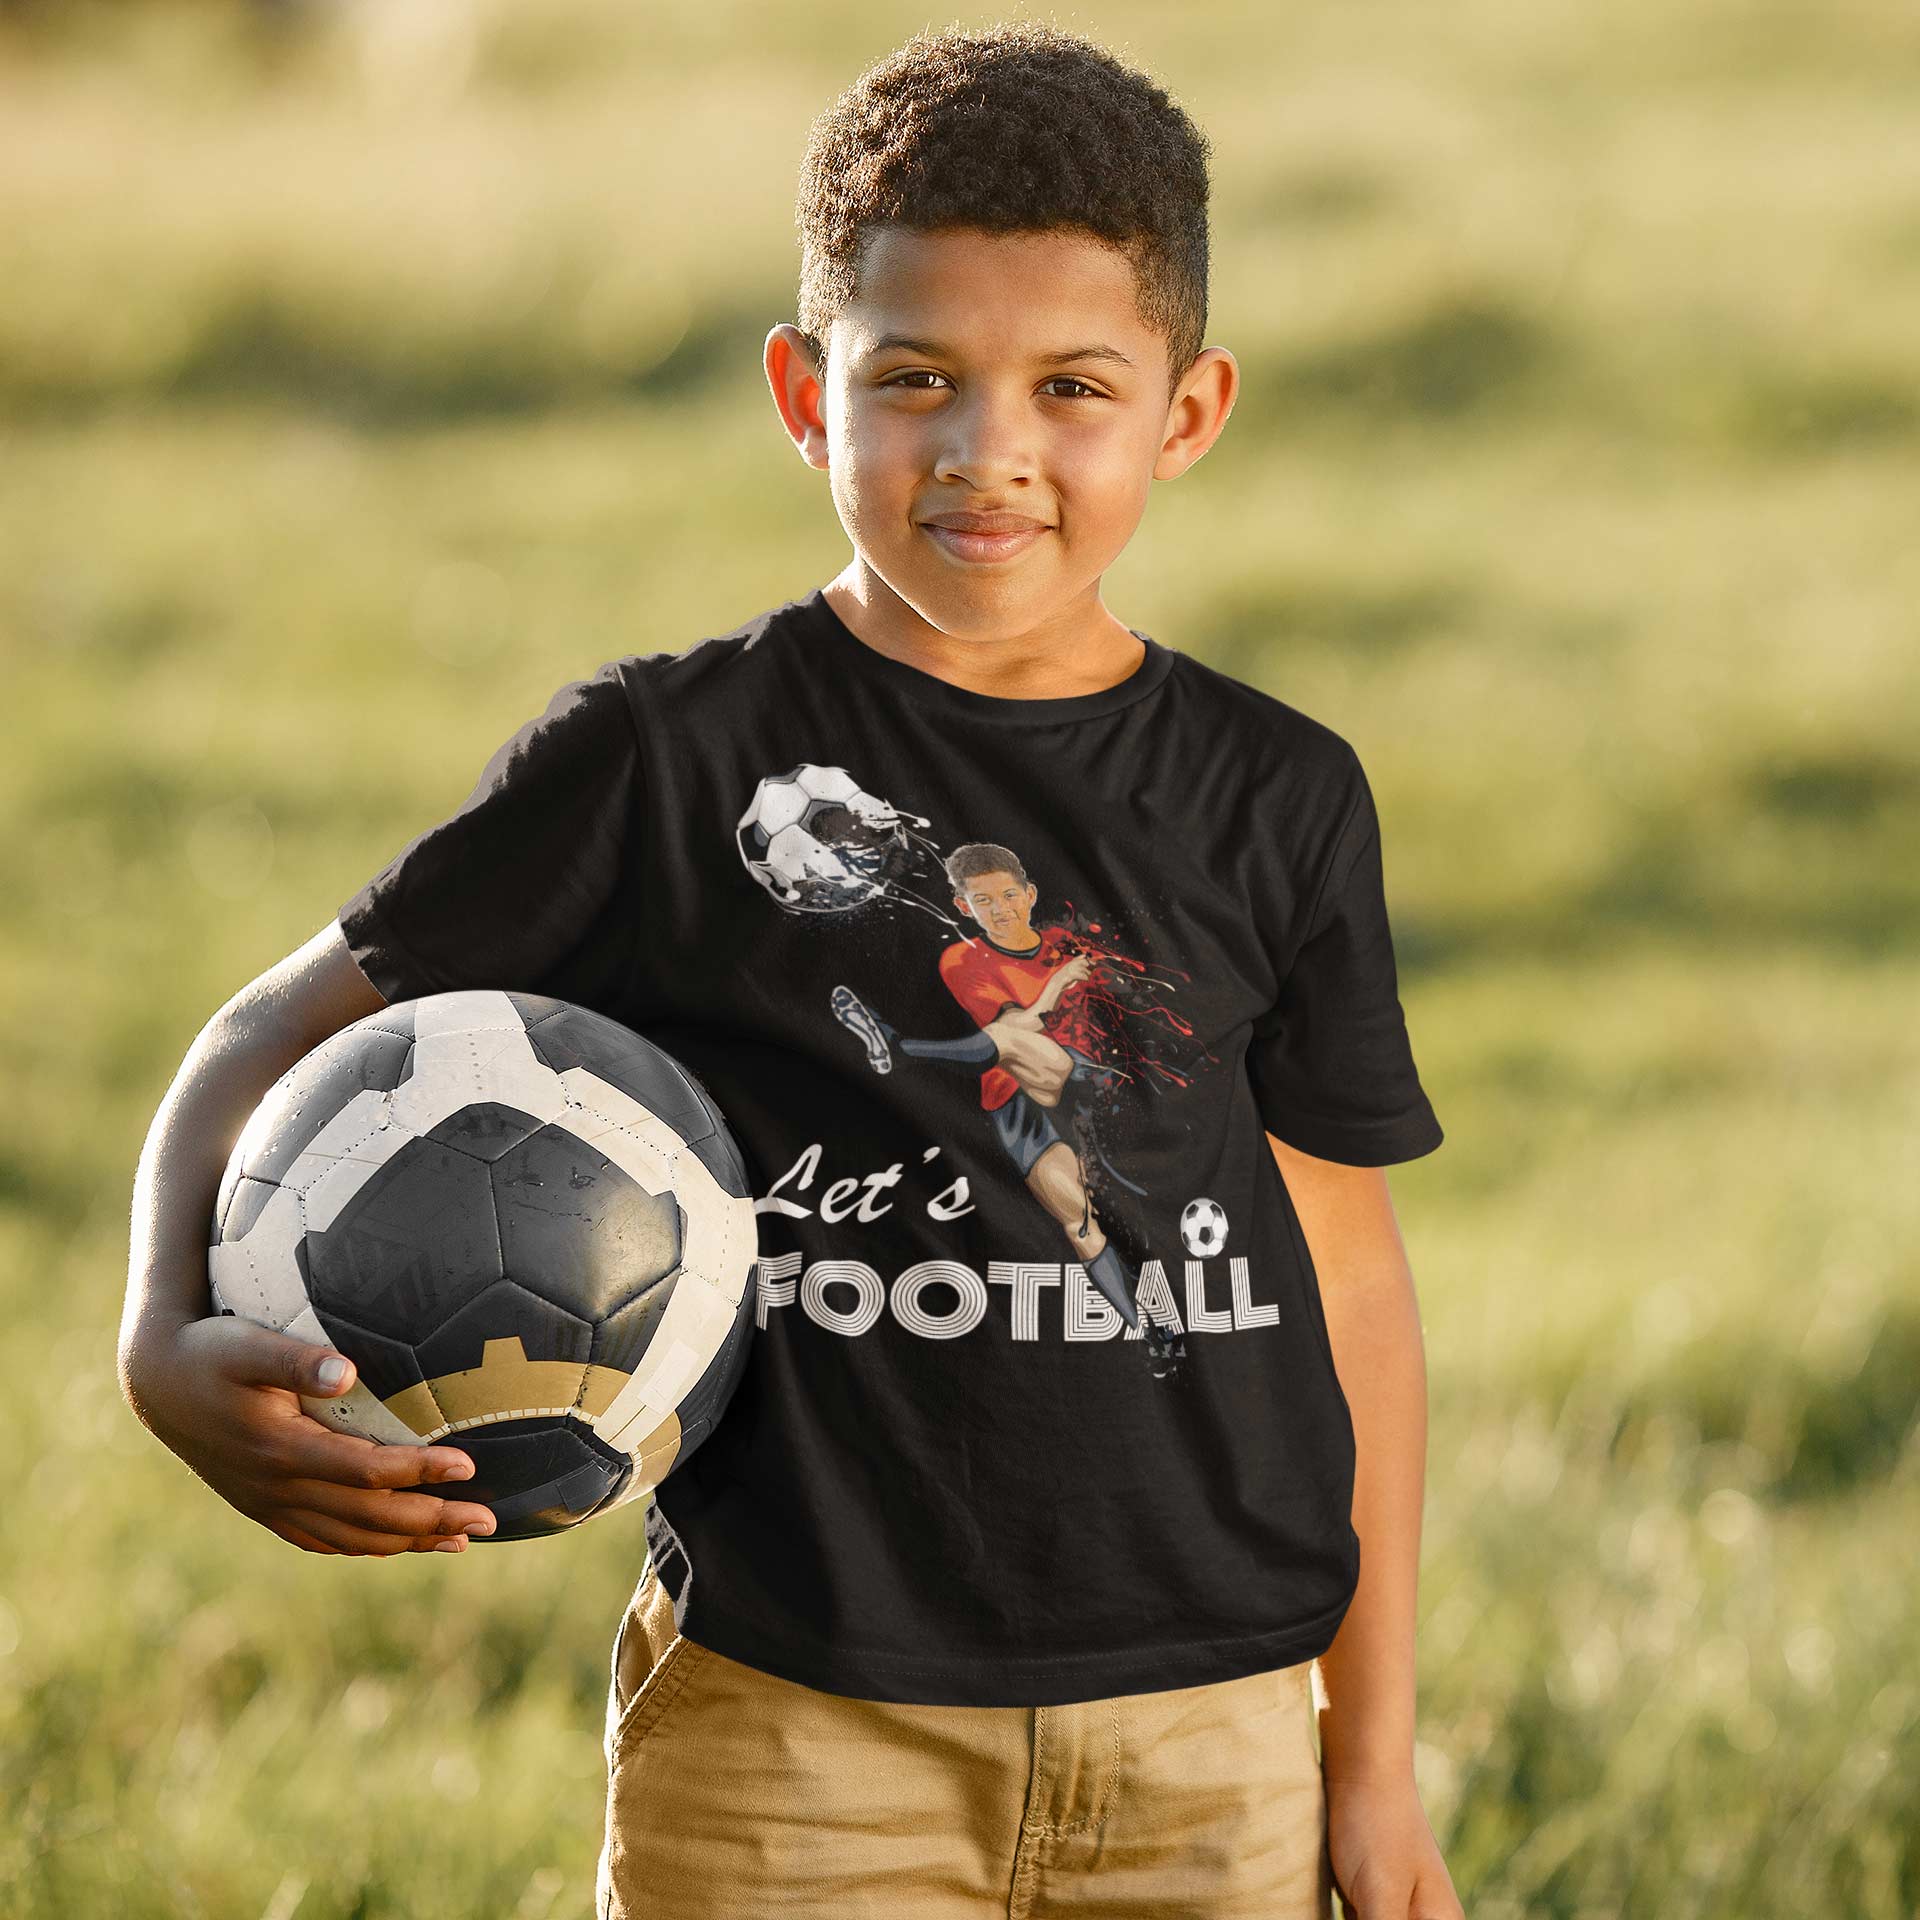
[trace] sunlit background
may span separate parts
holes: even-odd
[[[1420,1787],[1473,1920],[1911,1918],[1920,1908],[1920,1180],[1920,754],[1920,15],[1895,0],[1063,6],[1047,16],[1149,66],[1215,142],[1214,341],[1239,355],[1245,387],[1224,439],[1152,506],[1104,592],[1126,621],[1297,704],[1353,741],[1375,782],[1410,1032],[1448,1143],[1392,1177],[1425,1314],[1433,1412],[1421,1609]],[[302,1557],[227,1510],[135,1425],[113,1377],[132,1172],[152,1111],[200,1024],[465,794],[491,751],[562,683],[619,654],[681,647],[828,580],[847,556],[825,485],[784,440],[757,362],[767,327],[793,317],[795,172],[810,119],[869,62],[936,17],[885,4],[19,5],[0,8],[0,1054],[0,1909],[28,1916],[581,1916],[590,1909],[607,1647],[644,1548],[630,1514],[553,1543],[383,1564]]]

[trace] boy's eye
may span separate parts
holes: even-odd
[[[926,369],[907,370],[882,383],[888,386],[905,386],[908,382],[926,380],[939,381],[945,378]],[[1074,399],[1084,394],[1089,397],[1100,397],[1096,389],[1072,376],[1056,376],[1043,384],[1047,387],[1065,385],[1079,389],[1079,394],[1061,396]],[[928,386],[915,386],[908,389],[914,391],[930,391]]]

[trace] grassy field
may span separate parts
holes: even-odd
[[[1393,1178],[1423,1303],[1433,1392],[1418,1767],[1429,1810],[1474,1920],[1785,1920],[1920,1912],[1920,1437],[1920,1022],[1920,115],[1920,21],[1890,4],[1312,4],[1055,13],[1155,69],[1215,140],[1214,340],[1240,355],[1244,395],[1217,449],[1155,502],[1105,594],[1127,621],[1270,690],[1347,734],[1374,778],[1411,1033],[1449,1144]],[[299,1556],[226,1510],[137,1429],[112,1366],[132,1170],[153,1109],[200,1023],[465,793],[487,754],[561,683],[622,652],[682,646],[830,578],[847,553],[824,486],[784,442],[757,366],[765,328],[791,315],[793,175],[811,114],[924,17],[890,6],[438,5],[351,8],[278,33],[218,7],[27,8],[0,20],[0,841],[0,1067],[0,1910],[9,1915],[558,1920],[590,1909],[606,1648],[643,1550],[637,1520],[536,1548],[362,1566]]]

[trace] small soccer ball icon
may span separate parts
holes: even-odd
[[[1205,1198],[1196,1198],[1188,1203],[1181,1217],[1181,1233],[1187,1252],[1195,1258],[1212,1258],[1224,1248],[1228,1233],[1228,1220],[1224,1209],[1215,1201]]]
[[[902,815],[887,802],[863,790],[847,770],[804,763],[786,773],[763,777],[737,827],[737,842],[745,867],[781,907],[794,912],[836,912],[859,906],[885,894],[895,869],[909,854]]]

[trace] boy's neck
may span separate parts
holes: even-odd
[[[857,559],[821,590],[833,610],[860,641],[876,651],[963,689],[1005,699],[1067,698],[1099,692],[1123,682],[1139,669],[1146,652],[1140,640],[1101,604],[1096,583],[1082,600],[1050,611],[1040,622],[1003,637],[958,637],[939,631]]]

